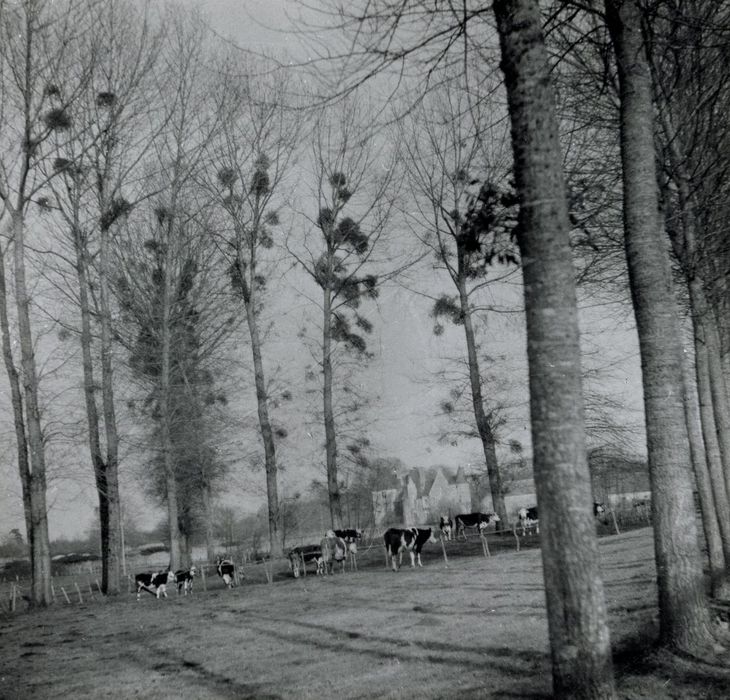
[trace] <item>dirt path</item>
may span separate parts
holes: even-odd
[[[433,557],[423,569],[394,572],[379,569],[321,579],[317,577],[203,593],[186,598],[126,600],[64,607],[4,619],[0,625],[0,697],[5,698],[219,698],[477,698],[549,697],[550,667],[539,551],[528,550],[499,556],[450,558],[449,567]],[[654,570],[650,530],[641,530],[600,541],[614,644],[620,645],[653,631],[655,624]],[[624,697],[704,697],[705,687],[718,691],[716,672],[708,682],[663,676],[661,667],[648,672],[638,667],[623,674]]]

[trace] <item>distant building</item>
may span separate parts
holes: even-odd
[[[386,525],[403,525],[410,526],[436,523],[442,514],[453,515],[464,512],[494,512],[485,472],[467,473],[463,467],[455,469],[440,466],[428,468],[413,468],[392,473],[380,489],[371,492],[375,527]],[[594,500],[615,506],[650,498],[647,465],[645,461],[606,450],[594,450],[588,455]],[[534,506],[537,502],[531,459],[524,458],[501,466],[505,507],[509,521],[515,522],[519,508]]]
[[[472,512],[473,489],[463,467],[454,470],[447,467],[433,467],[431,468],[413,468],[401,474],[393,473],[384,488],[372,492],[374,519],[376,526],[398,523],[409,526],[436,522],[442,513]]]

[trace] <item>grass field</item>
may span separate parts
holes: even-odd
[[[147,594],[138,603],[133,596],[55,607],[48,610],[0,617],[0,698],[293,698],[549,698],[551,681],[540,555],[535,547],[516,552],[508,547],[486,560],[476,543],[450,547],[449,566],[445,568],[439,545],[427,545],[423,569],[386,571],[380,546],[360,558],[360,571],[325,578],[310,576],[296,580],[280,572],[272,585],[252,583],[254,570],[239,588],[225,591],[217,580],[190,596],[158,600]],[[655,577],[650,529],[642,529],[599,541],[621,698],[717,698],[730,696],[730,669],[651,653],[650,642],[656,632]]]

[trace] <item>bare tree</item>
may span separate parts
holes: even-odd
[[[44,176],[41,164],[52,159],[62,145],[73,119],[73,105],[87,84],[97,48],[90,30],[93,5],[83,1],[53,4],[42,0],[25,0],[18,4],[0,6],[0,81],[0,123],[2,135],[0,162],[0,198],[3,216],[9,220],[9,238],[12,244],[14,298],[20,353],[20,370],[13,357],[4,260],[0,260],[3,270],[0,286],[0,320],[3,338],[3,352],[11,388],[20,473],[32,569],[32,601],[36,606],[51,603],[50,562],[47,515],[45,442],[42,422],[39,377],[34,344],[31,285],[27,270],[30,205],[50,176]]]
[[[204,57],[207,46],[202,23],[196,13],[177,13],[169,18],[169,38],[160,57],[159,69],[166,78],[158,83],[162,99],[167,104],[169,117],[165,121],[165,127],[154,140],[155,157],[147,165],[143,176],[147,192],[156,192],[151,207],[143,212],[142,221],[138,223],[143,240],[149,240],[148,253],[152,254],[152,263],[139,254],[145,243],[135,250],[119,245],[116,251],[121,257],[118,270],[127,272],[126,285],[122,292],[127,298],[138,299],[133,293],[140,281],[150,282],[149,275],[138,280],[134,276],[134,264],[148,265],[156,292],[154,308],[148,307],[153,299],[146,300],[146,312],[131,313],[140,327],[146,327],[156,338],[157,364],[148,367],[155,389],[159,423],[158,439],[165,484],[165,496],[170,545],[170,567],[179,567],[183,555],[173,437],[174,409],[171,397],[174,391],[175,333],[180,327],[180,313],[185,314],[185,305],[179,305],[177,295],[190,276],[188,267],[192,265],[209,273],[209,265],[187,253],[190,240],[208,237],[206,219],[201,213],[205,205],[192,186],[193,175],[201,170],[205,149],[218,126],[217,115],[207,108],[210,88]],[[223,315],[207,330],[209,343],[215,345],[226,325],[227,316]],[[125,267],[124,259],[135,252],[139,255]],[[209,251],[201,254],[204,259],[213,254]],[[140,319],[153,322],[141,325]]]
[[[660,127],[658,131],[663,167],[661,192],[667,230],[686,283],[694,334],[696,384],[699,397],[701,425],[712,490],[711,500],[722,538],[726,570],[730,560],[728,542],[730,535],[730,410],[722,363],[722,324],[720,313],[722,293],[718,294],[713,258],[718,256],[716,220],[718,205],[716,192],[727,184],[728,157],[723,148],[718,149],[718,134],[729,134],[730,126],[717,107],[729,104],[730,92],[724,80],[717,80],[716,66],[727,54],[722,42],[724,24],[716,5],[700,1],[676,7],[670,6],[647,27],[648,52]],[[713,588],[716,595],[727,595],[727,585],[714,575]],[[673,47],[678,41],[688,49],[679,57]],[[712,181],[712,191],[708,189],[706,180]]]
[[[472,416],[481,445],[488,474],[494,509],[503,521],[507,520],[496,448],[497,402],[494,398],[494,388],[484,381],[485,374],[480,368],[476,322],[487,310],[479,298],[488,286],[510,276],[509,262],[516,263],[509,232],[514,223],[510,210],[514,202],[514,194],[501,184],[507,179],[511,163],[500,151],[499,127],[489,125],[497,119],[497,107],[489,98],[489,83],[482,85],[483,93],[473,93],[457,73],[452,80],[432,91],[401,125],[400,138],[407,156],[407,177],[411,187],[410,205],[415,233],[438,269],[444,270],[456,289],[456,298],[445,294],[435,300],[432,315],[436,320],[435,333],[444,330],[438,321],[445,317],[464,328]]]
[[[260,326],[267,281],[272,277],[274,261],[266,254],[274,245],[273,230],[279,222],[277,206],[281,204],[281,192],[285,177],[291,174],[302,122],[301,118],[287,108],[288,91],[286,80],[277,72],[266,75],[266,65],[247,65],[247,75],[240,77],[240,65],[234,77],[226,72],[225,103],[218,106],[226,115],[221,128],[220,145],[214,149],[213,160],[216,168],[215,199],[224,212],[221,250],[228,265],[232,285],[242,302],[250,340],[260,433],[264,449],[270,549],[273,556],[281,556],[283,543],[279,505],[275,431],[270,415],[271,396],[264,365],[264,340]]]
[[[95,34],[107,49],[94,66],[88,86],[75,105],[75,120],[70,131],[72,136],[51,165],[54,173],[42,198],[44,213],[56,212],[52,219],[61,229],[66,228],[75,270],[74,279],[65,281],[64,292],[78,308],[80,320],[78,335],[81,348],[83,381],[89,447],[99,502],[102,567],[102,588],[107,595],[120,592],[121,562],[121,509],[118,484],[119,444],[114,394],[112,309],[110,295],[110,241],[116,222],[131,211],[137,200],[150,196],[149,192],[134,192],[133,180],[156,135],[165,123],[166,115],[157,98],[154,70],[163,34],[152,16],[139,14],[123,0],[117,0],[99,8]],[[101,402],[97,397],[97,377],[101,378]],[[62,279],[68,276],[64,268],[58,271]],[[66,265],[67,257],[61,256],[62,265]]]
[[[538,503],[546,534],[541,540],[553,669],[553,690],[556,697],[612,698],[614,689],[606,606],[598,568],[598,553],[591,505],[592,498],[585,446],[581,383],[580,354],[574,275],[569,240],[570,227],[554,103],[537,1],[527,0],[501,0],[493,4],[499,33],[511,125],[516,185],[520,204],[520,218],[517,235],[522,261],[527,326],[532,438]]]
[[[350,97],[340,105],[322,110],[314,127],[312,158],[314,164],[318,213],[312,222],[316,228],[305,237],[303,254],[299,247],[290,250],[321,291],[321,338],[317,360],[322,369],[322,405],[325,436],[326,469],[332,527],[341,527],[343,518],[338,471],[338,439],[335,413],[336,369],[342,371],[344,362],[353,358],[359,362],[370,358],[365,338],[372,330],[372,324],[360,311],[361,302],[378,296],[378,272],[392,273],[392,259],[384,266],[389,231],[387,225],[392,212],[395,190],[395,153],[381,155],[376,146],[377,136],[367,133],[367,110],[363,102]]]
[[[669,647],[695,654],[704,654],[712,640],[698,549],[686,424],[684,415],[681,346],[678,342],[678,309],[672,286],[668,247],[662,233],[657,213],[659,209],[654,139],[654,118],[651,77],[642,32],[642,10],[635,0],[606,0],[606,22],[611,34],[619,73],[621,104],[621,135],[624,193],[624,230],[626,255],[641,352],[645,414],[654,522],[655,552],[658,576],[661,643]]]

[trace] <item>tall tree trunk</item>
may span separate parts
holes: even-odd
[[[725,492],[730,494],[730,407],[722,362],[722,348],[719,319],[709,300],[707,279],[708,265],[702,265],[698,242],[699,233],[696,209],[681,136],[674,127],[670,114],[665,110],[660,110],[660,119],[672,169],[672,179],[676,185],[681,227],[670,227],[670,238],[676,256],[680,262],[686,279],[690,299],[696,354],[700,354],[698,343],[702,345],[701,349],[703,366],[702,387],[698,375],[698,389],[700,395],[710,399],[703,405],[714,414],[710,418],[705,411],[706,424],[713,424],[716,434],[713,438],[705,433],[705,437],[717,450],[712,452],[713,457],[718,454],[725,477]],[[720,503],[727,503],[727,495],[718,492],[718,507],[722,510]],[[728,519],[730,514],[725,507]],[[707,393],[701,393],[706,387]]]
[[[28,543],[32,545],[32,538],[30,490],[31,475],[29,462],[22,394],[19,375],[12,352],[12,342],[10,336],[10,326],[8,314],[8,303],[4,253],[0,247],[0,332],[2,336],[2,345],[3,357],[11,393],[18,464],[21,486]]]
[[[108,227],[100,226],[99,275],[99,305],[101,332],[101,349],[102,402],[106,445],[105,472],[106,488],[107,527],[106,548],[102,553],[102,557],[107,559],[108,576],[105,589],[106,594],[118,594],[121,590],[123,552],[122,533],[122,516],[118,474],[119,466],[119,445],[114,400],[112,344],[112,319],[110,305],[109,282],[109,241],[110,233]]]
[[[690,427],[690,445],[700,500],[703,526],[710,564],[712,596],[726,599],[730,593],[730,581],[728,577],[728,565],[730,561],[730,505],[724,479],[718,442],[715,430],[712,401],[708,385],[707,359],[705,350],[697,336],[695,336],[695,369],[702,441],[704,448],[696,463],[693,447],[692,431]]]
[[[212,502],[212,494],[209,486],[205,486],[202,492],[205,526],[206,559],[208,563],[213,563],[216,558],[214,530],[214,518]]]
[[[332,351],[332,325],[331,292],[328,286],[324,288],[323,339],[323,409],[325,432],[326,466],[330,516],[331,525],[334,530],[342,527],[342,508],[341,497],[338,480],[336,435],[333,406],[333,372],[331,355]]]
[[[484,409],[484,402],[481,386],[481,378],[471,311],[466,286],[463,260],[464,254],[460,247],[458,253],[458,280],[457,284],[466,340],[468,364],[473,408],[475,419],[483,450],[489,480],[493,506],[501,521],[498,528],[507,523],[507,517],[499,465],[496,453],[496,443],[492,429]]]
[[[171,286],[171,268],[172,230],[173,224],[171,220],[167,225],[167,236],[164,244],[165,248],[163,278],[163,287],[160,352],[159,407],[161,418],[161,448],[163,456],[163,466],[165,477],[168,523],[168,536],[170,555],[169,568],[173,571],[181,567],[182,549],[182,536],[180,530],[176,472],[171,433],[171,410],[170,391],[171,369],[171,305],[172,301]],[[174,218],[174,210],[171,206],[168,215],[170,219]]]
[[[518,241],[522,260],[528,345],[531,421],[536,488],[541,524],[541,545],[553,670],[553,691],[556,698],[610,698],[615,695],[606,605],[598,565],[598,551],[586,450],[575,283],[569,239],[569,220],[553,95],[537,0],[498,0],[494,2],[507,92],[520,214]]]
[[[47,514],[45,448],[40,416],[38,395],[39,385],[34,352],[29,309],[30,304],[25,275],[25,253],[23,207],[22,201],[19,207],[11,212],[14,250],[15,297],[20,345],[23,389],[25,397],[28,444],[30,460],[30,475],[29,498],[31,530],[30,534],[32,582],[31,599],[33,605],[44,606],[52,603],[50,551]]]
[[[639,338],[654,528],[654,538],[659,600],[660,640],[662,644],[691,653],[703,652],[711,640],[708,610],[699,556],[687,432],[683,406],[681,345],[678,341],[678,310],[673,291],[667,245],[659,226],[659,206],[654,142],[652,88],[641,30],[643,16],[635,0],[606,0],[606,18],[618,64],[621,105],[621,148],[623,169],[625,246],[632,297]]]
[[[101,562],[102,560],[102,589],[105,594],[118,594],[120,590],[121,565],[119,553],[119,532],[120,528],[119,513],[114,509],[113,503],[119,499],[114,497],[115,480],[110,479],[112,470],[103,453],[100,437],[100,423],[95,394],[96,388],[93,369],[92,347],[91,310],[88,291],[89,287],[87,256],[87,247],[83,232],[77,224],[73,232],[75,251],[81,321],[82,370],[84,379],[84,394],[86,407],[90,453],[99,503]],[[104,256],[102,251],[102,268]]]
[[[255,248],[249,251],[249,279],[243,279],[243,271],[240,272],[247,322],[251,341],[259,423],[264,448],[267,496],[270,553],[274,557],[281,557],[283,549],[280,531],[280,518],[278,493],[276,449],[268,408],[268,396],[262,358],[261,343],[256,315],[256,289],[255,285],[256,265]]]

